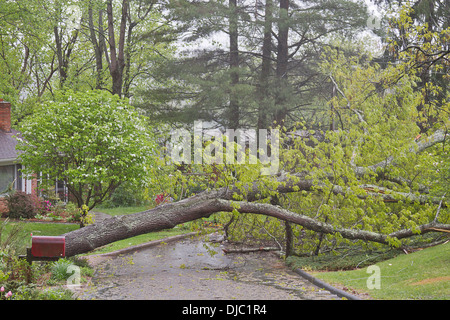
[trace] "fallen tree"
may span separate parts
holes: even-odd
[[[357,229],[339,227],[283,208],[277,205],[255,202],[262,199],[270,198],[274,194],[284,194],[303,191],[310,192],[315,192],[327,187],[333,177],[325,175],[324,179],[319,181],[309,178],[309,172],[286,174],[282,172],[275,179],[277,183],[272,190],[256,182],[243,188],[234,187],[230,188],[226,187],[204,192],[177,202],[166,203],[149,210],[133,214],[113,217],[100,223],[93,224],[66,234],[66,255],[70,256],[85,253],[112,242],[143,234],[172,228],[180,224],[202,218],[206,218],[216,213],[225,212],[234,212],[264,215],[301,226],[305,229],[324,234],[338,234],[346,239],[367,241],[390,245],[390,239],[402,239],[430,232],[450,232],[450,225],[438,223],[436,217],[432,222],[407,229],[403,229],[387,234]],[[401,201],[408,201],[420,204],[439,204],[438,213],[441,207],[446,207],[441,198],[433,197],[426,194],[417,194],[410,192],[401,192],[370,184],[362,183],[355,188],[361,192],[356,196],[360,199],[377,198],[389,203]],[[417,148],[411,148],[409,152],[414,153],[420,152],[434,145],[445,141],[445,135],[439,131],[425,141],[417,143]],[[356,176],[362,177],[369,172],[379,174],[378,168],[392,164],[394,159],[389,160],[372,166],[353,168]],[[335,195],[345,195],[355,191],[340,185],[332,185],[327,188]],[[245,200],[236,201],[236,195],[243,195]],[[407,179],[397,178],[391,179],[401,183]]]
[[[218,190],[207,191],[192,197],[173,203],[167,203],[146,211],[128,215],[116,216],[106,220],[99,224],[93,224],[66,234],[66,255],[70,256],[85,253],[112,242],[143,234],[172,228],[177,225],[198,219],[207,217],[220,212],[232,212],[260,214],[269,216],[301,226],[309,230],[326,234],[339,234],[345,238],[376,242],[389,245],[389,238],[401,239],[428,232],[445,231],[450,231],[450,225],[434,222],[420,226],[414,230],[410,229],[399,230],[390,234],[382,234],[374,232],[344,228],[338,228],[330,224],[318,221],[307,216],[295,213],[275,205],[244,201],[232,201],[233,191],[226,188]]]
[[[450,232],[450,225],[439,223],[437,219],[440,209],[448,207],[442,198],[429,195],[425,187],[419,186],[419,192],[415,192],[409,187],[409,192],[399,191],[364,181],[364,177],[370,174],[375,175],[377,179],[385,179],[395,183],[399,186],[409,181],[401,176],[393,177],[388,177],[379,169],[391,166],[395,163],[395,159],[389,159],[372,166],[360,167],[353,166],[351,171],[358,178],[359,184],[350,186],[345,183],[335,184],[336,178],[333,174],[322,174],[321,179],[312,176],[309,172],[280,173],[275,177],[271,177],[265,181],[261,179],[243,186],[224,187],[202,192],[194,196],[175,202],[164,204],[143,212],[128,215],[116,216],[101,223],[94,224],[65,234],[66,240],[66,255],[70,256],[85,253],[112,242],[143,234],[172,228],[180,224],[207,217],[219,212],[233,212],[243,214],[251,214],[264,215],[297,225],[320,234],[340,235],[344,239],[368,241],[392,246],[392,240],[398,240],[430,232]],[[356,196],[360,201],[375,200],[387,203],[409,203],[421,205],[438,205],[436,216],[432,222],[398,230],[388,233],[384,233],[365,230],[361,226],[345,227],[319,220],[306,215],[297,213],[277,205],[278,203],[261,203],[260,200],[275,198],[279,195],[300,192],[321,194],[324,200],[326,193],[343,196]],[[420,153],[436,144],[445,142],[446,135],[439,131],[422,142],[415,142],[416,147],[412,147],[407,151],[412,154]],[[268,188],[268,181],[274,183]]]
[[[386,187],[365,183],[361,178],[361,184],[350,187],[344,183],[340,185],[334,184],[335,178],[331,175],[323,175],[321,180],[316,178],[311,178],[308,172],[298,172],[291,174],[282,172],[277,176],[265,181],[261,180],[238,187],[224,187],[202,192],[194,196],[179,201],[163,204],[149,210],[133,214],[113,217],[101,223],[97,223],[65,234],[66,240],[66,255],[70,256],[85,253],[112,242],[143,234],[172,228],[180,224],[211,216],[216,213],[229,212],[248,214],[264,215],[297,225],[320,234],[340,235],[344,239],[369,241],[392,246],[392,240],[398,240],[430,232],[450,232],[450,225],[439,223],[437,217],[441,208],[448,207],[442,198],[434,197],[425,193],[395,191]],[[325,193],[343,196],[356,196],[360,201],[373,200],[389,203],[397,202],[438,206],[436,215],[432,222],[398,230],[390,233],[384,233],[365,230],[355,224],[351,227],[345,227],[331,223],[289,210],[278,205],[278,201],[270,203],[261,203],[261,200],[275,198],[282,194],[297,193],[301,192],[321,194],[325,200]],[[425,142],[428,147],[444,141],[444,137],[440,133],[432,136]],[[370,171],[376,175],[380,173],[377,166],[367,166],[364,171]],[[363,177],[361,166],[353,169],[354,175]],[[425,143],[418,144],[419,150],[423,152]],[[394,179],[400,184],[407,179],[400,178]],[[268,181],[276,182],[270,187],[266,186]],[[418,150],[412,148],[409,152],[414,153]]]

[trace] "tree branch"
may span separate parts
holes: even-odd
[[[417,142],[415,146],[413,145],[409,150],[409,152],[414,153],[419,153],[439,143],[444,143],[448,134],[443,130],[438,130],[427,138],[421,141]],[[380,162],[370,166],[364,167],[360,166],[354,168],[355,174],[360,177],[361,177],[368,173],[376,173],[378,168],[386,167],[390,165],[396,160],[391,156]]]

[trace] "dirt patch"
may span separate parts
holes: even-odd
[[[424,285],[433,283],[443,281],[450,281],[450,276],[441,276],[443,277],[430,278],[426,279],[416,282],[409,284],[414,286],[417,285]]]

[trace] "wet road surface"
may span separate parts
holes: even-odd
[[[98,263],[95,274],[89,286],[80,294],[79,299],[116,300],[156,300],[160,299],[169,300],[224,300],[235,299],[242,300],[246,299],[255,300],[327,300],[340,298],[326,290],[321,290],[286,267],[283,261],[273,252],[257,252],[241,254],[224,254],[222,250],[227,244],[212,243],[205,240],[188,238],[174,242],[164,243],[151,247],[145,248],[135,252],[108,258]]]

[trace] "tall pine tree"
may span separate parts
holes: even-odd
[[[306,107],[310,107],[321,90],[320,85],[321,79],[317,64],[324,45],[334,36],[351,36],[366,26],[366,6],[362,3],[349,0],[279,0],[254,1],[238,0],[200,2],[194,1],[179,0],[170,2],[170,18],[178,28],[180,45],[199,45],[181,53],[178,58],[167,62],[156,74],[162,84],[170,78],[170,85],[156,86],[145,91],[142,105],[156,117],[176,122],[192,123],[196,118],[211,121],[224,128],[252,127],[267,128],[275,123],[288,125],[303,119]]]

